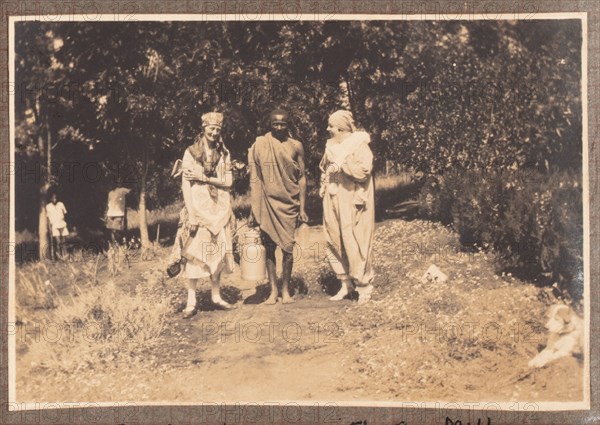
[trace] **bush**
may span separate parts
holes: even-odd
[[[583,210],[581,184],[581,176],[565,171],[546,174],[524,171],[494,172],[471,171],[463,173],[455,172],[428,179],[419,196],[422,213],[429,218],[449,224],[459,233],[462,245],[489,247],[495,249],[498,266],[504,270],[510,270],[526,278],[548,283],[556,282],[575,300],[581,300],[583,285],[582,272],[583,260]]]
[[[540,276],[548,282],[557,282],[576,300],[582,299],[583,291],[583,211],[582,194],[580,177],[566,172],[546,176],[540,174],[535,176],[529,185],[522,176],[507,183],[512,188],[512,197],[506,207],[503,223],[504,232],[499,233],[494,241],[494,246],[498,251],[500,264],[507,269],[524,270],[529,272],[529,277]]]
[[[426,178],[423,186],[417,200],[419,205],[420,213],[425,217],[435,221],[439,221],[446,225],[452,223],[451,205],[458,194],[452,188],[457,184],[453,181],[457,176],[448,177],[440,176],[431,176]]]

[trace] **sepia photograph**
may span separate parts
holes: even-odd
[[[338,15],[330,18],[249,20],[189,15],[133,15],[132,20],[44,19],[9,18],[9,67],[14,85],[11,99],[11,268],[9,311],[11,402],[22,405],[65,402],[163,404],[294,402],[294,406],[321,406],[321,421],[341,406],[394,406],[398,403],[495,403],[499,408],[537,411],[590,409],[589,202],[587,152],[587,14],[538,14],[530,18],[409,19],[405,16]]]

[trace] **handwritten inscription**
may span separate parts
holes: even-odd
[[[471,425],[471,422],[466,422],[468,423],[463,424],[461,420],[458,420],[454,421],[448,417],[446,417],[445,425]],[[476,424],[472,424],[475,425],[491,425],[491,420],[488,416],[487,421],[487,423],[483,423],[481,418],[478,418]]]

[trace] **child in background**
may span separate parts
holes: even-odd
[[[46,212],[52,236],[52,241],[53,247],[56,247],[56,251],[51,248],[51,257],[54,261],[56,258],[56,252],[60,258],[63,254],[63,249],[64,239],[69,233],[65,219],[67,211],[63,203],[59,202],[56,194],[52,194],[51,198],[51,202],[46,205]]]

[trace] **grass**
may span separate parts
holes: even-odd
[[[72,262],[27,262],[18,266],[15,280],[17,321],[24,319],[24,314],[38,318],[43,318],[44,310],[50,310],[59,306],[63,296],[68,296],[69,290],[83,286],[96,285],[98,273],[106,267],[106,260],[100,261],[104,254],[93,254],[86,255],[83,251],[79,251]],[[42,317],[33,313],[41,312]]]
[[[148,211],[146,212],[148,226],[154,226],[161,223],[172,223],[178,221],[180,212],[183,206],[183,202],[180,201],[159,209]],[[127,216],[128,228],[133,229],[139,229],[139,214],[138,210],[128,209]]]
[[[528,375],[527,361],[536,353],[538,343],[544,343],[543,322],[547,306],[556,300],[541,301],[540,289],[514,278],[496,275],[493,263],[493,253],[454,252],[452,248],[461,246],[458,236],[450,228],[424,220],[389,220],[377,226],[374,245],[376,279],[372,302],[364,305],[351,304],[342,316],[332,316],[330,320],[339,320],[345,333],[342,343],[347,349],[340,361],[348,367],[348,385],[388,394],[395,398],[410,395],[417,398],[441,400],[466,399],[470,397],[509,397],[513,381],[522,383],[523,387],[536,388],[535,380],[524,380]],[[432,262],[438,265],[450,278],[443,283],[421,281],[422,274]],[[321,284],[328,295],[336,289],[335,276],[328,270],[321,273]],[[527,339],[512,332],[516,326],[529,331]]]
[[[166,325],[166,315],[172,310],[168,299],[149,294],[164,286],[164,280],[146,278],[133,288],[109,277],[109,258],[101,254],[82,263],[26,263],[19,268],[16,278],[17,312],[17,324],[28,327],[37,326],[42,330],[42,338],[32,338],[19,342],[40,367],[67,373],[92,367],[110,360],[109,366],[117,367],[120,361],[127,363],[132,352],[148,349],[157,343]],[[59,338],[53,338],[57,330],[61,330]]]
[[[17,285],[16,296],[18,310],[31,309],[48,309],[56,307],[55,302],[56,298],[53,291],[57,291],[47,278],[49,274],[47,266],[42,262],[37,263],[31,263],[22,269],[17,270],[17,274],[16,281]]]
[[[418,206],[411,200],[416,199],[422,185],[419,181],[415,180],[413,174],[403,172],[398,174],[376,176],[375,181],[375,197],[376,219],[379,221],[390,216],[399,217],[409,217],[414,216]]]
[[[393,192],[402,187],[409,185],[413,182],[412,174],[408,173],[401,173],[399,174],[392,174],[377,176],[375,180],[376,188],[376,195],[383,197]]]

